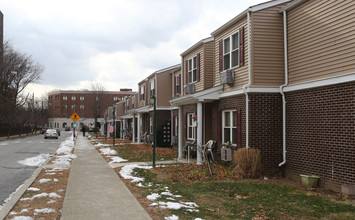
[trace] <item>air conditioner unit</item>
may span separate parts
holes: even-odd
[[[227,84],[234,83],[234,74],[232,70],[226,70],[220,73],[220,78],[221,84]]]
[[[232,159],[232,153],[231,149],[223,146],[221,149],[221,160],[224,161],[231,161]]]
[[[188,84],[184,86],[184,90],[186,94],[191,94],[195,92],[195,86],[192,82],[191,84]]]

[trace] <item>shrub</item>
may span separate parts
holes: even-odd
[[[256,149],[246,148],[241,148],[237,150],[237,152],[233,155],[234,159],[234,160],[237,164],[237,169],[238,175],[242,176],[240,177],[248,178],[253,177],[251,178],[259,177],[261,174],[261,165],[260,150]]]

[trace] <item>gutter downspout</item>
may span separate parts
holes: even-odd
[[[247,85],[246,83],[243,87],[243,89],[246,99],[246,147],[248,150],[249,146],[249,103],[248,105],[249,101],[248,91],[246,90],[251,84],[251,50],[250,29],[250,10],[248,10],[247,13],[247,21],[248,37],[247,35],[248,41],[248,76],[249,80]]]
[[[284,165],[286,162],[286,117],[286,104],[285,95],[283,91],[284,87],[288,85],[288,56],[287,37],[287,12],[285,11],[283,11],[284,34],[284,58],[285,84],[281,85],[279,89],[282,96],[283,112],[283,161],[278,165],[280,166]]]

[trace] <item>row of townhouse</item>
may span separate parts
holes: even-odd
[[[214,31],[209,38],[201,40],[181,54],[181,64],[155,72],[139,83],[137,93],[116,104],[116,118],[120,137],[128,136],[138,143],[152,132],[153,107],[149,100],[150,96],[155,95],[157,100],[158,145],[177,144],[179,158],[183,156],[184,145],[195,141],[199,147],[210,140],[216,140],[219,152],[224,144],[233,149],[244,147],[260,149],[264,173],[282,173],[290,177],[298,178],[300,174],[320,175],[321,185],[339,191],[341,184],[355,184],[355,27],[355,1],[351,0],[338,1],[334,0],[275,0],[250,7]],[[202,156],[197,153],[197,163],[202,163]]]

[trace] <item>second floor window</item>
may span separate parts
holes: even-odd
[[[223,40],[223,70],[227,70],[232,68],[235,67],[239,66],[239,32],[237,32],[230,36],[229,36]]]
[[[84,105],[80,105],[80,109],[84,109]]]
[[[114,96],[113,99],[114,101],[118,101],[118,97],[116,96]]]
[[[132,99],[132,109],[136,108],[135,107],[135,96],[133,96]]]
[[[73,101],[76,100],[76,96],[72,96],[71,98]]]
[[[151,80],[153,81],[150,81],[150,96],[155,95],[155,80]]]
[[[63,109],[67,109],[67,105],[63,105]]]
[[[67,96],[65,95],[63,95],[63,100],[67,100]]]
[[[80,96],[80,100],[83,101],[84,101],[84,96]]]
[[[177,94],[175,95],[180,94],[180,76],[182,75],[177,75],[175,78],[176,84],[175,92],[176,91],[175,93]]]
[[[75,110],[76,106],[77,105],[71,105],[71,108]]]
[[[145,99],[144,92],[145,94],[145,89],[144,85],[140,87],[140,100],[144,100]]]
[[[188,60],[188,83],[192,83],[197,81],[197,56],[194,57]]]

